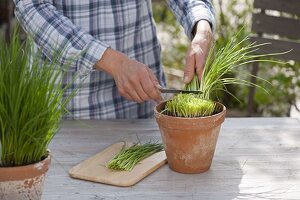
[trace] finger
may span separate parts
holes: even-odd
[[[128,92],[123,89],[117,89],[119,90],[119,94],[123,97],[128,100],[134,101],[134,99]]]
[[[143,84],[141,80],[140,83],[140,85],[136,86],[136,92],[139,97],[142,101],[145,101],[151,99],[151,98],[144,90],[142,84]]]
[[[131,98],[132,100],[138,103],[142,103],[143,101],[139,96],[135,90],[130,90],[132,91],[128,91],[127,93]]]
[[[146,100],[152,99],[154,97],[151,97],[148,91],[144,89],[145,85],[145,82],[147,82],[147,87],[152,87],[158,84],[158,82],[152,71],[146,66],[140,72],[138,83],[138,84],[135,88],[137,93],[141,99],[145,101]]]
[[[162,100],[161,95],[158,89],[151,79],[149,74],[148,78],[141,79],[141,84],[145,93],[150,97],[150,99],[157,101],[158,102]]]
[[[195,56],[196,68],[196,72],[198,76],[198,77],[201,81],[203,71],[205,66],[206,61],[209,49],[209,43],[205,42],[204,42],[200,44],[199,45],[200,51],[196,52]]]
[[[152,100],[155,100],[156,102],[160,102],[162,99],[161,92],[160,90],[162,87],[154,74],[150,68],[147,68],[147,70],[149,74],[149,76],[154,86],[155,94],[154,93],[155,99]],[[144,89],[144,86],[143,87]]]
[[[190,82],[193,78],[195,71],[195,57],[193,53],[189,50],[186,57],[186,63],[184,71],[184,83],[186,83],[186,84]]]
[[[157,87],[153,85],[149,86],[149,84],[144,84],[143,87],[145,91],[148,95],[150,98],[151,99],[157,102],[160,102],[162,99],[161,93],[157,88]]]
[[[121,96],[128,100],[133,101],[134,100],[128,93],[124,93],[122,94],[121,95]]]
[[[204,70],[206,57],[204,54],[204,52],[200,53],[199,53],[195,55],[196,68],[196,72],[198,76],[199,80],[201,80],[203,71]]]
[[[131,100],[139,103],[143,102],[142,100],[137,94],[135,90],[135,87],[130,84],[129,82],[123,81],[117,81],[116,84],[118,88],[119,94],[124,97],[128,100]]]

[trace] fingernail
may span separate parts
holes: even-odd
[[[187,83],[188,83],[189,78],[186,76],[184,78],[184,82]]]
[[[162,89],[162,87],[159,83],[158,85],[157,83],[156,88],[161,89]]]

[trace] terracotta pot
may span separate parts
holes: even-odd
[[[0,167],[0,199],[3,200],[30,200],[37,200],[41,199],[42,191],[45,175],[48,170],[50,163],[50,154],[46,159],[34,164],[24,166],[12,167]]]
[[[216,108],[218,112],[211,116],[195,118],[186,118],[169,116],[161,113],[165,106],[166,102],[162,102],[155,107],[155,117],[160,129],[161,134],[165,149],[169,166],[173,170],[182,173],[199,173],[207,171],[211,165],[219,133],[221,125],[224,121],[226,112],[226,107],[218,102]]]

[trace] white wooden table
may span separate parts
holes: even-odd
[[[61,130],[55,137],[50,146],[53,156],[52,164],[47,176],[43,196],[43,200],[56,200],[60,199],[67,200],[104,199],[120,199],[124,200],[145,199],[157,200],[164,199],[201,199],[205,200],[214,199],[226,200],[233,199],[300,199],[300,123],[297,119],[285,118],[227,118],[223,124],[211,169],[207,172],[195,175],[180,174],[172,171],[166,165],[144,179],[135,186],[124,188],[95,183],[73,179],[69,177],[67,171],[73,166],[95,154],[111,144],[123,140],[136,141],[138,136],[140,141],[160,140],[160,134],[154,119],[128,121],[66,121]]]

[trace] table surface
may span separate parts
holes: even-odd
[[[100,151],[111,144],[120,141],[138,141],[161,140],[159,130],[154,119],[138,120],[65,121],[61,129],[49,146],[53,155],[51,167],[47,175],[42,200],[54,200],[61,199],[65,200],[106,199],[149,199],[154,200],[159,199],[202,199],[206,200],[215,199],[227,200],[232,199],[300,199],[300,123],[297,119],[287,118],[227,118],[223,123],[211,169],[205,173],[193,175],[182,174],[171,171],[167,164],[159,169],[134,186],[125,188],[84,181],[70,178],[67,171],[72,167]]]

